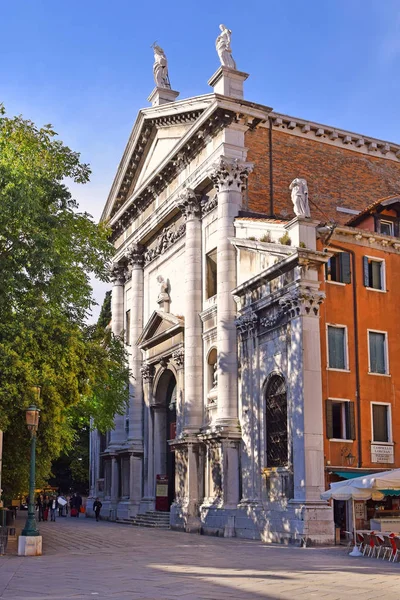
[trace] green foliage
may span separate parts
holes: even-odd
[[[102,327],[86,327],[85,319],[94,303],[89,277],[92,272],[99,280],[108,281],[108,265],[114,250],[108,239],[109,232],[106,226],[96,224],[88,214],[78,212],[78,207],[65,184],[65,177],[81,184],[87,182],[90,173],[89,166],[80,163],[79,156],[60,141],[50,126],[39,128],[21,117],[7,118],[1,108],[0,118],[0,428],[4,430],[3,487],[8,497],[27,489],[29,459],[29,437],[25,423],[24,410],[33,400],[32,385],[41,385],[40,416],[37,450],[37,481],[39,486],[48,477],[52,460],[76,443],[76,420],[82,419],[82,427],[86,426],[90,416],[101,431],[111,428],[114,412],[123,413],[126,405],[128,373],[126,356],[122,342]]]
[[[285,232],[282,237],[278,240],[280,244],[290,246],[291,244],[291,239],[288,233],[289,232]]]
[[[305,242],[301,241],[300,240],[299,247],[302,248],[306,248],[306,246]]]
[[[271,234],[272,233],[268,230],[260,239],[261,242],[265,242],[270,243],[272,242]]]
[[[104,329],[108,326],[111,320],[111,291],[107,291],[102,305],[99,317],[97,322],[98,326]]]

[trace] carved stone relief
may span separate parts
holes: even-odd
[[[200,201],[199,197],[195,193],[191,188],[187,188],[180,194],[177,201],[177,205],[179,209],[183,214],[186,221],[192,218],[199,218],[201,214]]]
[[[155,244],[153,248],[147,250],[144,254],[144,264],[146,265],[159,256],[165,253],[166,250],[168,249],[185,234],[186,225],[187,224],[183,223],[177,227],[173,226],[165,227],[160,235],[157,239]]]
[[[114,285],[124,285],[126,277],[126,267],[120,263],[113,263],[110,270],[110,274],[111,280]]]

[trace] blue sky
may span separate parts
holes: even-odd
[[[245,98],[273,107],[277,111],[400,143],[400,0],[281,0],[273,2],[269,0],[199,0],[180,0],[140,2],[133,0],[3,0],[1,7],[2,34],[0,40],[0,98],[10,115],[21,113],[39,124],[52,123],[63,141],[82,154],[82,160],[91,164],[93,172],[90,184],[73,190],[82,208],[98,219],[139,108],[148,106],[147,98],[154,86],[152,75],[153,54],[150,46],[155,39],[167,54],[172,88],[180,91],[180,98],[211,92],[206,83],[219,64],[214,44],[220,22],[233,30],[232,49],[238,68],[251,74],[245,86]],[[96,293],[100,302],[104,288],[96,285]]]

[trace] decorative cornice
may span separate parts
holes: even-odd
[[[179,196],[177,200],[177,205],[179,209],[182,213],[186,221],[201,217],[201,207],[199,198],[191,188],[186,188]]]
[[[113,284],[116,285],[124,285],[126,278],[126,267],[120,263],[113,263],[110,269],[110,278]]]
[[[294,133],[303,137],[312,137],[313,135],[320,141],[330,144],[337,142],[342,144],[348,149],[366,154],[381,155],[386,158],[389,158],[388,154],[392,154],[392,160],[400,159],[400,145],[373,138],[366,137],[356,133],[343,130],[298,118],[273,112],[271,112],[270,116],[272,120],[273,127],[282,131],[289,130],[288,133]]]
[[[214,184],[218,192],[226,191],[233,189],[243,192],[246,188],[248,177],[253,168],[253,164],[242,162],[237,159],[233,159],[221,156],[212,166],[208,172],[208,175]]]
[[[380,246],[385,250],[398,252],[400,249],[400,242],[399,238],[378,233],[367,230],[364,230],[348,226],[339,226],[334,229],[334,240],[336,236],[348,236],[354,238],[354,240],[362,244],[366,245],[367,243],[371,245]]]
[[[126,254],[127,259],[128,263],[131,267],[142,267],[144,263],[144,247],[139,243],[132,243],[128,248]]]
[[[147,265],[152,261],[159,256],[163,254],[177,241],[184,236],[186,229],[186,224],[182,223],[177,227],[173,226],[165,227],[162,231],[161,235],[157,238],[155,244],[153,248],[147,250],[144,254],[144,264]]]
[[[143,363],[143,365],[140,370],[142,377],[143,381],[147,383],[153,382],[152,381],[154,377],[155,370],[154,366],[148,363]]]

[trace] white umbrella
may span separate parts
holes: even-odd
[[[385,497],[379,490],[370,488],[368,489],[357,487],[351,484],[357,479],[362,479],[360,478],[356,478],[341,482],[331,483],[331,489],[321,494],[321,498],[325,500],[333,499],[338,500],[352,500],[353,516],[354,546],[353,551],[348,555],[353,556],[361,556],[362,554],[358,549],[356,542],[356,528],[355,509],[354,502],[357,500],[368,500],[372,498],[375,500],[381,500]]]

